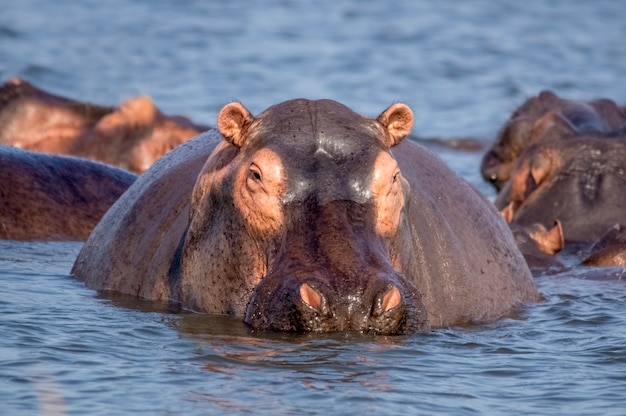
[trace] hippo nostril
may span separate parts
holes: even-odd
[[[401,296],[400,292],[397,287],[393,286],[383,295],[381,303],[381,307],[383,312],[387,312],[393,309],[398,306],[401,302]]]
[[[321,293],[306,283],[303,283],[300,288],[300,296],[302,300],[305,304],[318,311],[321,311],[322,305],[322,297]]]

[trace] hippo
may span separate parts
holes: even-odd
[[[564,240],[562,228],[560,221],[556,221],[553,227],[548,229],[541,224],[533,224],[529,226],[523,226],[512,223],[510,227],[516,243],[528,265],[533,275],[540,275],[557,273],[565,270],[565,265],[554,255],[563,249],[564,245]]]
[[[148,169],[110,209],[85,244],[72,267],[72,275],[89,288],[166,302],[184,309],[241,319],[253,330],[308,332],[353,331],[378,334],[407,334],[442,327],[494,321],[515,312],[521,305],[539,300],[538,290],[505,222],[486,197],[451,171],[440,159],[419,144],[403,138],[410,133],[414,119],[410,108],[401,102],[392,105],[372,120],[335,101],[296,99],[277,104],[254,116],[238,102],[228,104],[218,113],[218,131],[211,130],[174,149]]]
[[[141,96],[127,100],[117,108],[94,105],[73,100],[48,93],[19,78],[13,78],[0,87],[0,143],[24,149],[48,153],[78,156],[113,165],[141,174],[156,160],[176,146],[204,131],[207,127],[193,124],[189,119],[181,116],[167,116],[161,113],[149,97]]]
[[[541,140],[546,137],[545,133],[546,125],[551,123],[556,117],[578,133],[610,132],[618,129],[626,124],[626,112],[613,101],[608,99],[598,99],[587,102],[563,99],[550,91],[542,91],[541,93],[529,99],[513,113],[498,134],[495,142],[483,157],[481,165],[481,172],[484,179],[493,185],[497,192],[500,192],[509,179],[515,162],[526,147]],[[558,132],[554,129],[552,133]]]
[[[581,264],[587,266],[599,266],[606,267],[617,266],[626,267],[626,225],[619,223],[609,229],[591,248],[590,252],[582,262]]]
[[[84,241],[108,209],[130,186],[136,180],[136,175],[118,168],[80,158],[46,154],[0,145],[0,238],[14,240],[51,240]]]
[[[565,243],[589,243],[597,240],[612,225],[623,220],[626,199],[626,135],[610,138],[597,134],[582,134],[570,138],[566,141],[554,140],[531,145],[520,157],[512,174],[510,184],[510,201],[505,209],[506,215],[510,222],[524,226],[536,223],[549,227],[557,220],[561,221]]]

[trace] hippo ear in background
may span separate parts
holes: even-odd
[[[551,103],[555,102],[559,100],[559,98],[556,94],[551,91],[547,90],[544,90],[539,93],[538,98],[541,101],[547,103]]]
[[[550,172],[552,166],[552,162],[548,156],[543,154],[538,154],[531,162],[530,170],[529,174],[534,182],[535,187],[540,185],[546,178]]]
[[[562,250],[564,246],[564,238],[562,226],[560,221],[556,220],[554,226],[549,230],[547,230],[543,227],[529,233],[530,237],[536,242],[539,249],[545,253],[553,255]]]
[[[414,117],[412,111],[406,104],[400,103],[396,103],[387,108],[376,120],[383,125],[389,134],[385,144],[390,147],[394,146],[400,143],[402,139],[410,133],[414,122]]]
[[[147,96],[140,96],[128,100],[122,103],[119,110],[122,113],[128,115],[130,119],[136,120],[138,124],[149,124],[153,122],[157,116],[158,110],[152,99]]]
[[[512,200],[505,208],[500,211],[501,214],[507,223],[511,223],[513,219],[514,213],[514,209]]]
[[[141,126],[150,125],[154,123],[158,115],[159,111],[150,97],[146,96],[140,96],[124,101],[117,110],[103,117],[97,124],[97,128],[104,130],[111,129],[118,129],[123,126],[128,125]]]
[[[245,136],[244,132],[247,126],[251,124],[254,120],[254,118],[246,108],[242,105],[240,103],[234,102],[223,107],[218,116],[218,128],[220,132],[228,142],[240,148],[245,144]]]
[[[576,133],[575,127],[566,119],[560,115],[553,112],[550,112],[535,121],[532,132],[531,143],[536,143],[551,138],[556,138],[556,139],[571,135]]]

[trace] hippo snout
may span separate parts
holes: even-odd
[[[343,290],[315,280],[302,282],[295,280],[287,279],[276,285],[266,281],[258,286],[248,305],[245,322],[255,329],[307,332],[357,331],[363,333],[386,334],[402,334],[430,330],[426,320],[420,318],[424,313],[424,308],[420,298],[412,291],[407,290],[404,285],[391,282],[377,282],[363,288],[354,287],[349,290]]]

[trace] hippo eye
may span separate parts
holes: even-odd
[[[249,177],[254,180],[258,182],[262,181],[262,177],[261,172],[257,165],[253,164],[252,164],[249,169]]]
[[[394,172],[392,179],[392,183],[394,184],[398,181],[400,173],[400,171],[398,170]]]

